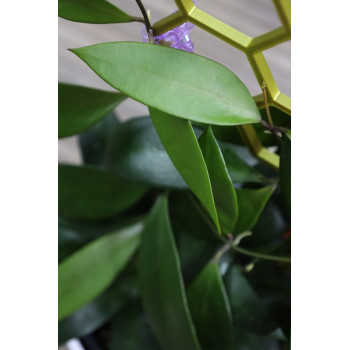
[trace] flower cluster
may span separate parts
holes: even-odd
[[[174,48],[179,49],[184,51],[193,52],[194,46],[189,34],[194,27],[193,23],[187,22],[163,34],[154,37],[154,43],[158,45],[168,46]],[[143,37],[143,42],[148,42],[148,35],[146,29],[144,28],[142,33]],[[196,1],[192,1],[195,3],[196,5]]]

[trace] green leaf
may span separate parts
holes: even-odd
[[[72,50],[79,57],[107,83],[134,99],[146,105],[181,118],[203,123],[223,125],[234,125],[259,122],[260,115],[255,103],[248,90],[240,80],[227,68],[216,62],[198,55],[167,47],[134,42],[113,42],[94,45]]]
[[[275,185],[271,185],[258,189],[237,189],[236,193],[237,193],[238,202],[239,210],[239,216],[238,220],[234,229],[234,234],[238,234],[248,230],[252,229],[256,223],[268,200],[274,191],[275,189]]]
[[[268,310],[244,276],[236,264],[232,263],[224,277],[224,281],[232,311],[233,318],[235,326],[261,335],[265,335],[271,332],[277,328],[277,325],[271,317]]]
[[[283,216],[281,210],[274,200],[273,195],[266,205],[261,214],[257,222],[252,230],[252,236],[244,238],[241,245],[245,247],[254,247],[263,245],[268,244],[281,237],[286,232],[288,228],[288,224]]]
[[[121,102],[127,97],[125,95],[118,93],[99,90],[71,84],[59,83],[58,86],[58,137],[61,138],[77,134],[89,128],[103,118],[117,106]]]
[[[242,151],[237,146],[224,142],[218,142],[230,177],[234,184],[250,182],[251,183],[265,183],[269,180],[266,178],[259,172],[247,163],[246,159],[243,160],[241,156],[238,152]]]
[[[202,134],[198,140],[208,171],[213,192],[216,210],[217,210],[218,218],[222,232],[227,233],[232,232],[238,218],[238,205],[236,193],[226,167],[226,165],[220,149],[216,141],[210,126],[209,126],[206,131]]]
[[[165,150],[153,125],[151,118],[147,117],[140,117],[117,125],[114,129],[108,149],[107,156],[107,163],[109,167],[121,177],[137,183],[155,187],[176,188],[183,189],[188,187],[174,166]]]
[[[149,108],[151,117],[160,139],[170,158],[186,183],[199,200],[203,206],[208,212],[213,221],[217,227],[219,233],[221,233],[211,185],[207,167],[197,140],[196,136],[189,121],[183,120],[164,113],[153,108]]]
[[[289,134],[284,139],[284,143],[283,143],[281,152],[280,161],[280,167],[279,172],[281,189],[285,199],[285,201],[289,211],[291,210],[291,139]]]
[[[167,197],[164,195],[158,199],[149,215],[143,232],[139,257],[139,281],[141,296],[151,327],[159,343],[164,349],[171,350],[200,350],[199,345],[189,311],[185,294],[178,256],[169,220],[167,204]]]
[[[62,217],[58,217],[58,261],[60,262],[77,250],[81,248],[86,244],[106,234],[130,225],[136,222],[137,219],[131,218],[119,218],[111,222],[107,221],[99,222],[80,222],[68,220]]]
[[[77,22],[102,24],[107,23],[118,23],[129,22],[133,19],[127,14],[109,2],[104,0],[58,0],[58,15],[63,18],[73,21]]]
[[[231,350],[233,347],[233,324],[230,306],[222,280],[220,275],[217,261],[209,262],[199,275],[189,287],[187,293],[188,301],[191,313],[197,332],[200,343],[203,350],[211,350],[215,349],[226,350]]]
[[[110,350],[162,350],[157,343],[142,309],[141,305],[135,303],[126,306],[121,312],[117,314],[116,318],[112,325],[111,334],[111,345]]]
[[[274,339],[272,339],[268,336],[262,336],[236,328],[235,327],[233,337],[234,335],[234,350],[281,350],[281,346],[280,346],[279,342]]]
[[[106,163],[112,170],[122,178],[152,187],[183,189],[189,188],[188,187],[173,164],[165,150],[153,125],[151,118],[147,117],[139,117],[116,125],[110,138],[106,155]],[[253,182],[262,183],[266,182],[266,178],[244,161],[238,153],[236,146],[223,142],[218,142],[230,176],[233,183]],[[195,135],[201,134],[202,130],[198,128],[194,127]],[[89,133],[95,128],[92,128],[85,133]],[[93,145],[95,139],[91,139]]]
[[[68,218],[77,219],[99,219],[109,217],[119,213],[127,209],[139,200],[145,193],[147,189],[142,186],[124,181],[120,179],[112,172],[98,168],[83,166],[59,165],[58,170],[58,208],[61,215]]]
[[[58,343],[61,344],[72,338],[81,337],[93,332],[104,324],[115,314],[120,311],[127,300],[130,299],[130,295],[132,295],[133,281],[130,277],[125,277],[123,278],[118,277],[116,281],[104,292],[94,300],[63,320],[58,325]]]
[[[108,144],[111,142],[111,137],[114,129],[119,123],[115,115],[111,112],[104,118],[89,129],[79,135],[79,144],[80,148],[83,158],[84,164],[97,165],[95,166],[106,167],[106,157]]]
[[[142,223],[138,223],[121,230],[102,237],[85,246],[66,259],[59,265],[58,274],[58,283],[59,287],[58,292],[58,321],[62,320],[91,301],[103,292],[120,272],[134,253],[140,242],[140,233],[143,227]]]

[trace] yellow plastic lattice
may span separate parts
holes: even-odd
[[[162,34],[186,22],[190,22],[245,53],[261,88],[265,86],[268,104],[269,106],[273,106],[289,114],[291,113],[291,100],[279,90],[263,54],[263,51],[289,40],[291,36],[291,0],[273,0],[274,5],[282,24],[279,28],[253,38],[226,24],[214,17],[196,7],[191,0],[174,0],[179,10],[155,23],[153,27],[155,36]],[[251,124],[239,126],[242,137],[253,154],[259,159],[277,169],[279,166],[279,156],[271,152],[262,145],[255,130]],[[254,97],[256,103],[259,109],[264,106],[264,96],[261,94]]]

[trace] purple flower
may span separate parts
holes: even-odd
[[[160,45],[167,46],[178,49],[190,52],[193,52],[193,48],[194,46],[189,35],[190,32],[194,27],[193,23],[187,22],[163,34],[154,37],[155,44]],[[148,37],[145,27],[142,32],[143,42],[148,42]],[[195,3],[197,2],[193,1]]]

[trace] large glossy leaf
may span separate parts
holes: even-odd
[[[145,193],[147,189],[143,186],[127,182],[121,179],[112,172],[94,167],[82,166],[59,165],[58,170],[58,208],[61,215],[68,218],[77,219],[98,219],[108,217],[121,212],[127,209],[139,200]]]
[[[143,184],[158,187],[175,188],[182,189],[188,187],[174,166],[165,150],[153,125],[150,117],[141,117],[122,123],[115,127],[111,139],[108,150],[107,159],[108,166],[120,176],[126,179]]]
[[[108,166],[121,177],[129,180],[154,187],[160,187],[180,189],[184,189],[188,187],[175,167],[167,154],[149,117],[141,117],[116,125],[111,136],[106,158]],[[231,179],[235,183],[253,182],[262,183],[267,180],[257,171],[246,163],[237,152],[237,147],[225,142],[218,142]],[[200,135],[203,131],[201,129],[194,127],[195,135]],[[95,127],[89,130],[85,133],[90,133]],[[96,141],[92,139],[93,145]],[[91,149],[89,153],[93,153]]]
[[[179,117],[204,123],[223,125],[232,125],[259,122],[260,115],[253,99],[244,85],[232,72],[220,64],[204,57],[194,54],[163,46],[132,42],[116,42],[99,44],[72,50],[78,56],[84,61],[104,80],[110,85],[136,100],[146,105]]]
[[[127,14],[109,2],[104,0],[58,0],[58,15],[61,17],[72,21],[88,23],[116,23],[129,22],[133,19]]]
[[[127,97],[123,94],[112,92],[98,90],[81,86],[62,83],[58,83],[58,138],[65,137],[80,133],[95,124],[110,112],[121,102]]]
[[[216,349],[225,350],[229,350],[233,349],[233,324],[231,311],[228,299],[221,277],[219,273],[218,262],[214,260],[207,264],[199,275],[192,283],[189,287],[187,293],[188,301],[191,313],[197,332],[200,343],[203,350],[211,350]]]
[[[196,196],[207,211],[220,232],[221,232],[214,200],[214,198],[209,176],[208,170],[196,137],[191,125],[189,121],[181,119],[149,107],[151,117],[160,139],[171,160],[191,190]]]
[[[218,218],[222,232],[227,233],[232,232],[234,226],[238,218],[238,204],[235,190],[227,170],[226,165],[219,146],[216,141],[210,126],[209,126],[207,130],[202,134],[198,140],[204,158],[206,163],[209,175],[214,197]]]
[[[236,264],[232,263],[224,277],[224,280],[233,315],[234,325],[239,328],[253,332],[261,335],[265,335],[271,332],[278,327],[270,315],[268,310],[240,270]]]
[[[111,343],[110,350],[161,350],[152,332],[141,306],[137,302],[126,306],[121,312],[116,315],[116,318],[112,325],[111,332]]]
[[[238,234],[248,230],[252,229],[256,223],[268,200],[274,191],[275,189],[275,185],[271,185],[258,189],[238,189],[237,194],[239,209],[239,216],[238,220],[234,229],[234,233]]]
[[[79,144],[83,159],[84,164],[88,164],[93,165],[104,167],[106,166],[106,162],[107,148],[110,141],[114,129],[119,123],[113,112],[111,112],[104,118],[89,129],[79,135]]]
[[[140,233],[143,227],[142,223],[138,223],[121,230],[102,237],[85,246],[66,259],[59,265],[58,274],[58,283],[59,287],[58,294],[58,320],[62,320],[91,301],[99,295],[105,290],[124,267],[139,245],[140,239]]]
[[[70,316],[58,323],[58,343],[61,344],[72,338],[84,336],[94,331],[108,321],[116,313],[121,310],[126,301],[133,296],[134,280],[128,276],[120,276],[109,288],[94,300],[80,309]]]
[[[279,173],[282,192],[285,198],[285,200],[289,210],[291,209],[291,140],[289,135],[284,137],[284,141],[281,152]]]
[[[142,300],[151,326],[159,343],[163,349],[170,350],[200,350],[199,345],[189,311],[185,294],[178,255],[169,220],[166,195],[158,199],[149,215],[142,235],[142,239],[139,257],[139,282]]]

